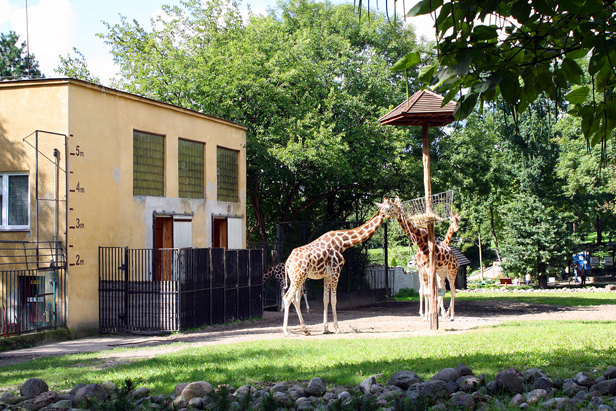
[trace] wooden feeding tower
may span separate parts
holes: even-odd
[[[453,114],[457,103],[452,101],[442,106],[444,98],[429,90],[422,90],[413,94],[410,98],[379,119],[381,125],[418,126],[422,127],[423,163],[425,195],[425,215],[432,215],[434,202],[431,186],[430,164],[428,128],[445,126],[455,121]],[[430,328],[434,330],[438,329],[437,285],[436,278],[435,244],[434,223],[441,220],[436,218],[423,221],[425,222],[428,230],[429,260],[429,287],[430,302],[429,306]]]

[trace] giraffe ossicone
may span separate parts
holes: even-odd
[[[397,204],[389,198],[385,197],[376,214],[367,222],[361,226],[353,229],[329,231],[310,243],[294,249],[286,260],[285,269],[291,284],[284,298],[284,313],[283,332],[288,336],[288,317],[290,304],[294,305],[299,318],[301,329],[306,335],[310,334],[305,325],[299,306],[301,288],[307,278],[314,279],[323,279],[324,283],[323,301],[324,305],[324,334],[330,333],[328,325],[328,308],[331,294],[331,302],[335,332],[340,333],[337,318],[336,308],[337,302],[337,286],[341,269],[345,261],[342,254],[345,250],[369,239],[381,225],[385,218],[399,214],[401,210]]]

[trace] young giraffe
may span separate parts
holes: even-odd
[[[284,301],[284,295],[287,290],[288,286],[288,278],[285,274],[285,263],[279,263],[275,265],[268,268],[264,271],[263,278],[263,282],[264,284],[271,276],[278,281],[281,292],[281,301]],[[306,306],[306,310],[309,314],[310,310],[307,298],[307,293],[305,283],[302,286],[302,294],[304,298]],[[280,311],[283,311],[284,306],[281,302]]]
[[[455,294],[455,278],[457,274],[458,262],[449,245],[453,232],[458,230],[459,214],[451,217],[452,223],[444,242],[438,241],[435,244],[435,256],[438,288],[445,288],[444,278],[453,278],[450,282],[452,293],[452,298],[449,310],[445,313],[444,305],[442,296],[437,296],[437,311],[439,306],[441,310],[441,315],[448,316],[453,320],[453,310],[452,306]],[[424,321],[428,321],[428,295],[424,292],[428,289],[429,279],[429,274],[427,268],[429,261],[428,234],[427,228],[421,227],[414,227],[402,212],[397,217],[398,222],[407,236],[418,248],[416,258],[420,282],[420,309],[419,314],[424,317]],[[398,197],[395,203],[401,208],[402,206]],[[425,313],[423,308],[424,300],[424,296],[426,300],[426,306]]]
[[[284,334],[288,335],[288,320],[289,308],[292,302],[297,312],[302,330],[306,335],[310,334],[304,323],[299,307],[301,287],[307,278],[324,280],[324,291],[323,295],[324,309],[324,334],[329,334],[328,323],[328,306],[331,292],[331,301],[335,333],[340,333],[338,325],[336,312],[337,296],[336,292],[340,271],[345,261],[342,254],[345,250],[369,239],[381,225],[385,218],[389,218],[391,214],[397,214],[401,211],[390,199],[385,197],[376,214],[366,223],[359,227],[347,230],[331,231],[325,234],[308,244],[294,249],[289,256],[286,262],[286,271],[289,277],[291,284],[284,298],[285,308],[283,327]]]

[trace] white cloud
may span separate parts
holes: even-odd
[[[76,14],[73,10],[73,4],[68,0],[41,0],[36,6],[27,8],[30,53],[35,55],[42,73],[49,77],[55,76],[53,69],[57,67],[59,62],[59,55],[63,56],[72,51],[72,43],[76,22]],[[26,22],[26,11],[24,7],[13,12],[10,19],[14,30],[20,35],[20,41],[26,41],[27,37]]]
[[[10,20],[11,12],[11,6],[8,2],[8,0],[0,0],[0,25]]]

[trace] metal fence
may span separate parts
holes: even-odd
[[[66,262],[64,253],[60,242],[38,242],[16,241],[0,241],[0,302],[1,306],[0,321],[0,333],[5,336],[66,326]]]
[[[225,250],[221,248],[197,249],[132,249],[116,247],[99,247],[99,329],[100,333],[177,331],[200,326],[262,317],[262,250]]]

